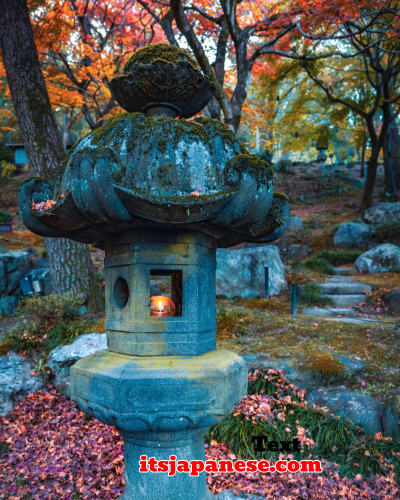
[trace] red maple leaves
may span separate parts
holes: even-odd
[[[10,418],[0,418],[0,497],[9,500],[20,500],[29,498],[33,500],[94,500],[100,498],[104,500],[117,500],[124,489],[123,441],[116,430],[88,417],[77,408],[76,404],[66,399],[50,386],[48,392],[36,392],[20,401],[13,411]],[[292,500],[330,499],[339,500],[392,500],[400,498],[400,493],[392,477],[377,476],[374,480],[368,481],[359,476],[353,480],[339,477],[336,465],[322,460],[326,475],[261,473],[207,474],[208,487],[215,493],[231,488],[246,494],[258,494],[269,500],[283,499]],[[223,460],[236,458],[225,446],[213,441],[206,448],[206,459]],[[252,411],[242,405],[245,412]]]

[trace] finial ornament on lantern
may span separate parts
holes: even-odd
[[[152,44],[134,53],[123,70],[123,75],[115,77],[111,81],[110,86],[115,97],[119,104],[128,112],[144,112],[148,115],[153,107],[163,106],[170,109],[177,117],[190,118],[202,110],[212,98],[215,90],[214,84],[203,74],[187,51],[170,45],[162,44]]]

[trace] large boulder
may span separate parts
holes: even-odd
[[[249,370],[260,368],[270,368],[283,371],[288,380],[296,386],[307,391],[312,391],[328,385],[330,380],[320,371],[304,366],[299,366],[298,360],[291,358],[282,358],[272,360],[267,353],[260,353],[256,354],[242,354],[242,356],[248,364]],[[352,377],[359,375],[365,369],[365,365],[361,362],[353,358],[346,357],[330,351],[329,355],[337,358],[340,367],[340,376],[348,380]]]
[[[381,203],[370,208],[365,211],[363,215],[363,220],[369,224],[375,225],[390,222],[394,222],[400,219],[400,202],[392,203]]]
[[[20,287],[19,283],[19,279],[23,277],[28,271],[30,267],[30,257],[28,252],[8,252],[0,254],[0,315],[7,315],[11,314],[17,305],[18,301],[18,296]]]
[[[346,390],[339,390],[330,392],[321,390],[309,392],[307,397],[308,401],[320,407],[326,407],[335,414],[349,420],[369,433],[383,432],[382,420],[385,412],[382,403],[368,395],[360,392],[354,392]]]
[[[26,274],[30,267],[30,260],[28,252],[9,252],[0,254],[0,297],[14,295],[18,295],[19,283],[19,278],[23,277]]]
[[[42,378],[32,374],[32,367],[24,358],[14,353],[10,353],[9,355],[0,357],[0,416],[6,415],[13,407],[18,400],[40,389],[44,388],[45,384]]]
[[[377,246],[362,254],[356,259],[355,264],[359,271],[367,273],[400,272],[400,247],[388,243]]]
[[[362,248],[368,246],[371,238],[371,228],[367,223],[348,222],[340,225],[334,237],[334,244],[336,247],[348,249],[355,248]]]
[[[400,313],[400,290],[398,289],[397,289],[385,294],[383,298],[384,302],[389,309],[395,312]]]
[[[277,246],[267,246],[265,247],[256,247],[237,250],[227,249],[218,249],[217,254],[217,267],[216,280],[217,294],[225,295],[229,297],[238,296],[245,298],[265,297],[265,267],[269,266],[269,283],[270,295],[278,295],[286,286],[284,268]]]
[[[12,296],[9,296],[5,297],[1,297],[0,300],[0,316],[7,316],[12,315],[14,311],[18,304],[18,297]]]
[[[99,350],[107,349],[107,339],[105,333],[93,333],[82,335],[76,338],[72,344],[58,347],[50,352],[48,363],[50,369],[54,376],[53,385],[64,395],[69,396],[70,378],[70,367],[82,358]]]

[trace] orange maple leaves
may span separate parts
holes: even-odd
[[[45,201],[37,203],[35,203],[32,199],[32,207],[31,205],[32,210],[39,211],[45,211],[51,209],[57,202],[53,200],[50,199]],[[62,193],[59,198],[61,199],[65,198],[66,194]]]

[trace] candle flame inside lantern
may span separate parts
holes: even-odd
[[[165,296],[154,296],[150,298],[150,316],[174,316],[175,312],[175,306],[173,301],[169,297]]]

